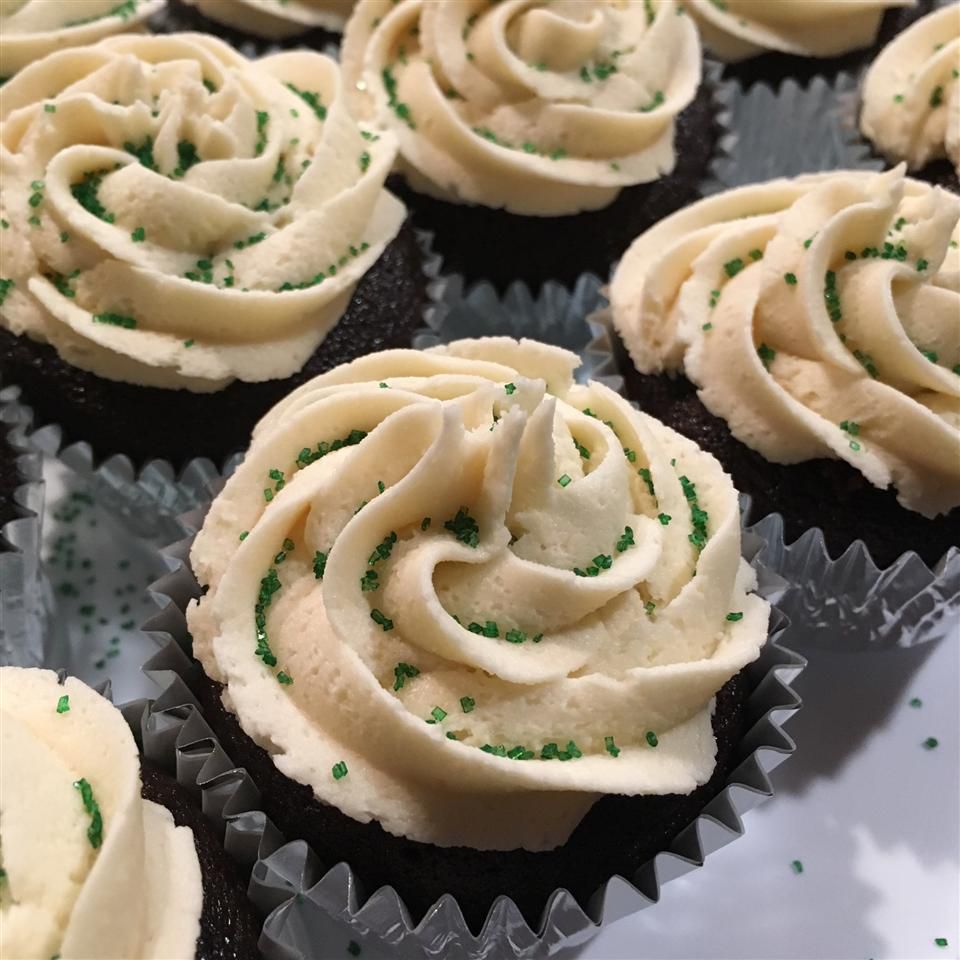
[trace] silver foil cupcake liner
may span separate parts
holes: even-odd
[[[221,466],[204,457],[192,459],[178,472],[168,461],[157,459],[137,468],[127,456],[117,454],[100,460],[89,443],[81,441],[64,445],[60,426],[49,423],[30,435],[31,444],[49,456],[58,458],[89,484],[91,494],[99,505],[116,514],[135,535],[159,544],[171,541],[182,534],[176,517],[211,499],[211,485],[216,479],[232,472],[241,459],[241,454],[233,455]],[[417,241],[422,257],[422,266],[426,279],[427,305],[423,311],[426,318],[434,307],[434,295],[442,270],[442,259],[433,249],[432,237],[427,231],[417,231]]]
[[[658,902],[662,883],[702,866],[706,856],[744,833],[743,814],[774,794],[768,773],[794,752],[795,745],[781,726],[802,704],[790,685],[806,662],[779,642],[789,630],[787,619],[774,607],[769,638],[758,660],[746,668],[754,689],[747,704],[749,728],[739,746],[740,760],[721,790],[665,850],[628,878],[612,876],[583,907],[564,888],[553,892],[538,926],[531,928],[509,896],[498,897],[478,934],[471,931],[454,896],[444,895],[421,917],[412,915],[393,887],[365,892],[348,863],[323,864],[304,841],[284,842],[276,828],[257,807],[259,797],[245,772],[232,767],[207,733],[181,735],[181,728],[196,715],[195,700],[186,681],[200,668],[192,659],[185,609],[202,592],[187,563],[192,536],[165,549],[163,555],[171,571],[151,586],[151,593],[162,609],[142,627],[158,644],[158,652],[143,668],[162,690],[149,709],[157,729],[143,739],[145,755],[153,757],[153,743],[176,742],[178,778],[181,764],[203,789],[204,812],[224,820],[226,847],[245,865],[253,860],[249,893],[266,918],[259,946],[267,960],[318,960],[329,955],[321,936],[335,917],[360,939],[374,939],[405,957],[441,957],[445,960],[484,960],[545,957],[589,940],[602,926]],[[784,582],[755,562],[764,543],[748,533],[744,539],[744,554],[758,570],[758,593],[775,602],[783,594]],[[203,522],[204,508],[183,519],[183,528],[194,534]],[[199,739],[206,745],[199,753],[194,747]]]
[[[41,558],[44,487],[42,472],[42,455],[30,446],[26,436],[32,419],[31,410],[18,402],[18,388],[0,389],[0,428],[16,455],[16,465],[23,482],[12,491],[13,500],[24,510],[24,516],[11,520],[0,529],[0,537],[5,543],[0,545],[0,666],[36,667],[44,661],[47,645],[47,628],[53,604],[52,591],[42,571]]]

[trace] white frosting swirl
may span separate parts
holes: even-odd
[[[913,6],[917,0],[771,0],[765,3],[754,0],[686,0],[686,5],[699,26],[705,47],[723,61],[736,62],[771,51],[806,57],[826,58],[869,46],[875,39],[886,8]]]
[[[355,0],[184,0],[189,5],[194,6],[203,14],[211,19],[255,35],[273,39],[292,37],[316,28],[337,32],[342,31],[351,13]]]
[[[166,808],[141,798],[138,749],[120,712],[80,681],[70,678],[61,686],[53,671],[2,667],[0,671],[0,852],[5,875],[0,883],[0,956],[12,958],[117,958],[147,960],[193,957],[199,932],[203,892],[200,866],[189,827],[177,827]],[[87,783],[102,820],[100,834],[77,784]]]
[[[360,0],[345,34],[342,63],[357,113],[398,134],[402,168],[415,189],[450,201],[505,208],[514,213],[551,216],[601,208],[612,202],[623,187],[657,179],[674,169],[674,119],[694,97],[702,71],[697,32],[687,16],[678,16],[673,1],[504,0],[493,5],[484,0],[400,0]]]
[[[225,701],[250,737],[270,751],[279,769],[358,821],[378,820],[391,832],[421,841],[486,849],[546,849],[563,842],[599,794],[685,794],[710,778],[715,760],[711,699],[725,682],[756,657],[767,635],[769,606],[750,590],[754,572],[741,560],[737,493],[715,459],[599,384],[573,385],[574,354],[538,343],[495,338],[460,342],[425,352],[399,350],[370,355],[318,378],[291,394],[259,423],[245,461],[217,498],[193,547],[192,566],[209,591],[187,612],[195,651],[209,675],[226,684]],[[317,444],[346,439],[344,446],[316,459]],[[337,780],[334,765],[343,762],[348,772]]]
[[[68,47],[88,45],[111,35],[139,29],[148,17],[163,8],[164,0],[0,0],[0,74],[8,77],[45,56]]]
[[[947,155],[960,173],[960,147],[956,130],[960,115],[960,5],[954,4],[923,17],[894,39],[874,61],[864,80],[861,131],[892,162],[906,161],[911,170],[921,169],[931,161]]]
[[[672,215],[638,238],[620,263],[611,287],[612,314],[638,368],[646,373],[684,369],[707,409],[726,420],[734,436],[774,462],[791,463],[821,457],[845,459],[877,487],[896,486],[901,505],[931,517],[960,505],[960,229],[960,197],[902,176],[902,168],[882,174],[844,171],[773,181],[719,194]]]
[[[153,386],[211,392],[234,380],[259,381],[290,376],[301,368],[345,310],[356,284],[400,229],[404,207],[382,187],[395,155],[395,137],[362,130],[349,114],[337,64],[317,53],[296,50],[251,62],[217,39],[197,33],[152,37],[120,37],[53,55],[24,70],[0,91],[0,214],[8,224],[0,251],[0,276],[11,282],[0,310],[0,321],[14,332],[51,342],[66,361],[105,377]]]

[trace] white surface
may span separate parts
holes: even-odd
[[[746,817],[746,835],[708,858],[705,868],[664,886],[661,903],[610,926],[584,948],[565,955],[572,960],[809,960],[945,960],[960,955],[960,638],[913,650],[848,654],[803,649],[811,664],[795,684],[805,706],[786,726],[798,743],[798,753],[772,774],[778,796]],[[112,677],[117,702],[155,692],[138,670],[153,644],[135,629],[154,608],[143,587],[164,569],[155,555],[125,535],[112,519],[75,496],[80,489],[58,465],[48,464],[47,556],[59,555],[50,572],[60,605],[60,642],[71,647],[70,670],[91,683]],[[392,956],[332,922],[325,958],[344,958],[349,940],[361,941],[363,958]],[[55,551],[56,540],[73,532],[75,538]],[[940,741],[936,750],[922,747],[929,735]],[[79,596],[64,595],[62,584],[72,583]],[[803,862],[802,875],[790,869],[794,859]],[[935,946],[936,937],[947,937],[948,947]],[[65,546],[74,547],[71,569]]]

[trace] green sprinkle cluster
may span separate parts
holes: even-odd
[[[487,620],[483,624],[473,621],[466,628],[471,632],[489,638],[499,638],[500,635],[498,626],[496,622]]]
[[[94,849],[98,849],[102,845],[103,824],[101,812],[90,784],[85,778],[81,778],[73,783],[74,788],[78,790],[85,810],[91,816],[91,821],[87,831],[87,837],[89,842]]]
[[[738,257],[726,262],[723,267],[728,278],[733,278],[744,268],[745,264],[742,258]]]
[[[878,369],[870,355],[859,350],[855,349],[853,353],[854,358],[864,367],[870,377],[874,379],[878,379]]]
[[[296,283],[287,281],[277,288],[277,292],[284,292],[308,289],[322,283],[328,278],[337,275],[338,267],[342,268],[347,265],[350,261],[369,249],[369,242],[363,241],[359,247],[351,245],[348,253],[340,257],[336,264],[331,264],[326,271],[320,271],[310,278]]]
[[[663,104],[665,100],[665,96],[662,90],[656,90],[650,101],[638,108],[638,112],[645,113],[651,112]]]
[[[470,515],[467,506],[461,506],[453,519],[444,522],[444,528],[455,535],[456,540],[472,548],[477,548],[479,541],[479,528],[476,520]]]
[[[297,466],[300,470],[330,453],[346,447],[358,444],[367,436],[366,432],[354,429],[347,436],[328,442],[323,440],[317,444],[316,450],[306,447],[302,448],[296,459]]]
[[[138,0],[123,0],[123,1],[105,12],[80,19],[69,21],[63,25],[66,27],[73,27],[88,24],[109,17],[115,16],[125,21],[135,14],[137,8]]]
[[[397,534],[392,530],[375,548],[368,559],[368,564],[372,566],[382,560],[386,561],[390,557],[392,550],[398,539]]]
[[[591,456],[589,449],[579,442],[576,438],[572,438],[573,443],[582,459],[589,460]]]
[[[604,736],[604,743],[606,751],[614,758],[618,757],[621,751],[616,745],[613,736]]]
[[[613,564],[613,556],[601,554],[596,556],[592,560],[591,565],[587,566],[585,570],[578,567],[573,568],[573,572],[580,577],[594,577],[598,576],[601,570],[610,569]]]
[[[319,120],[322,121],[326,119],[327,111],[326,107],[322,103],[319,93],[300,89],[295,85],[287,82],[286,86],[309,106]]]
[[[325,568],[327,560],[327,554],[317,550],[313,562],[313,567],[315,578],[322,581],[325,572]]]
[[[710,309],[714,309],[717,304],[721,295],[721,291],[719,289],[710,290],[709,306]]]
[[[392,620],[388,618],[379,610],[375,608],[371,610],[370,618],[378,625],[381,626],[382,630],[385,632],[392,630],[394,625]]]
[[[403,688],[407,679],[412,679],[416,677],[420,674],[420,670],[416,666],[403,662],[399,662],[394,669],[394,675],[395,679],[393,689],[394,691],[398,691]]]
[[[405,103],[398,100],[397,95],[397,82],[391,67],[387,66],[382,69],[382,79],[388,98],[388,104],[398,118],[411,129],[416,128],[409,106]]]
[[[651,471],[647,468],[639,468],[638,474],[644,482],[651,496],[655,496],[655,490],[652,478]]]
[[[147,136],[141,145],[136,145],[130,141],[124,142],[123,147],[125,151],[133,156],[145,167],[155,172],[158,171],[153,152],[154,142],[152,136]]]
[[[84,176],[82,181],[71,185],[71,193],[75,200],[88,212],[107,223],[113,223],[115,219],[114,214],[107,211],[99,200],[98,193],[103,180],[104,172],[87,172]]]
[[[201,161],[195,145],[191,141],[185,140],[180,140],[177,145],[178,164],[170,176],[175,179],[182,178],[188,170]],[[259,127],[259,117],[262,115],[258,113],[258,129]],[[262,147],[257,154],[258,156],[262,151]]]
[[[513,143],[498,136],[494,131],[487,127],[473,127],[473,132],[482,138],[498,146],[508,149],[515,150],[519,149],[528,154],[546,157],[552,160],[559,160],[567,157],[567,151],[563,148],[556,148],[548,151],[529,141],[524,141],[519,148]]]
[[[127,329],[135,329],[137,325],[136,319],[131,316],[110,312],[106,313],[93,315],[93,322],[121,327]]]
[[[257,139],[255,145],[255,156],[261,156],[266,146],[267,140],[267,129],[269,124],[270,116],[267,111],[256,111],[256,117]]]
[[[630,547],[635,545],[634,532],[630,526],[626,526],[623,533],[616,543],[616,547],[617,551],[622,553]]]
[[[690,509],[693,532],[688,535],[688,539],[696,548],[699,553],[705,547],[708,538],[707,525],[709,518],[708,513],[700,508],[695,484],[685,476],[680,476],[679,480]]]
[[[842,313],[839,293],[836,283],[836,273],[831,270],[825,272],[824,297],[825,304],[830,319],[832,323],[838,323],[842,318]]]

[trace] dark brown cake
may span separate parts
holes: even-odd
[[[143,762],[141,770],[142,796],[167,808],[178,826],[187,826],[192,830],[203,881],[203,904],[200,920],[201,930],[195,956],[196,960],[254,960],[260,956],[257,946],[261,925],[246,892],[246,881],[239,867],[230,859],[217,835],[190,794],[174,780],[149,763]]]
[[[246,448],[254,424],[283,397],[306,381],[338,365],[371,352],[394,347],[409,347],[413,332],[422,325],[427,292],[416,235],[408,222],[361,280],[346,311],[301,371],[290,378],[253,383],[235,381],[220,392],[205,394],[149,387],[107,380],[63,362],[53,348],[0,329],[0,372],[5,382],[18,384],[34,410],[38,427],[52,422],[63,427],[64,443],[83,441],[90,443],[98,461],[119,453],[127,455],[138,467],[153,459],[165,459],[178,468],[194,457],[208,457],[220,465],[231,454]]]
[[[715,455],[733,479],[736,488],[752,497],[751,521],[756,521],[774,511],[784,516],[786,542],[792,542],[811,527],[821,527],[830,553],[836,558],[857,539],[864,540],[877,566],[888,567],[906,550],[915,550],[931,568],[953,546],[960,546],[960,508],[932,520],[898,505],[894,489],[882,490],[874,486],[855,469],[843,460],[817,459],[789,465],[773,463],[735,438],[724,420],[711,414],[699,399],[694,385],[683,376],[645,375],[638,372],[618,336],[616,346],[617,362],[626,382],[628,396],[639,404],[641,409],[694,441],[703,449]]]
[[[514,280],[523,280],[536,291],[547,280],[554,279],[570,285],[585,271],[604,276],[636,237],[655,222],[700,197],[698,186],[705,178],[721,132],[715,118],[717,112],[709,82],[703,82],[695,98],[677,119],[675,137],[676,167],[671,174],[653,182],[624,189],[612,204],[601,210],[560,217],[534,217],[511,214],[501,209],[444,202],[413,191],[396,175],[387,185],[406,203],[416,225],[435,234],[434,247],[443,255],[446,269],[463,275],[469,283],[487,279],[502,292]]]
[[[234,762],[245,767],[262,793],[262,808],[288,838],[305,840],[328,868],[345,860],[361,883],[361,900],[386,884],[394,887],[409,909],[414,923],[446,892],[455,896],[471,929],[478,933],[493,902],[504,893],[513,899],[531,926],[536,930],[549,897],[556,889],[566,888],[585,909],[598,889],[615,874],[630,878],[656,854],[666,849],[677,834],[696,818],[708,801],[723,789],[728,775],[742,758],[737,748],[748,726],[749,680],[742,672],[719,691],[713,725],[718,747],[716,769],[710,781],[690,794],[642,797],[606,796],[596,803],[564,846],[548,852],[506,851],[480,851],[464,847],[444,848],[388,834],[375,820],[364,825],[317,799],[309,787],[289,779],[279,771],[268,754],[244,733],[235,716],[222,707],[220,684],[206,677],[198,667],[193,685],[207,721]]]
[[[723,78],[736,80],[746,87],[760,81],[776,88],[786,79],[792,78],[802,85],[809,83],[814,77],[821,76],[830,81],[842,72],[855,73],[870,64],[880,52],[894,37],[934,8],[933,0],[921,0],[913,7],[890,8],[885,11],[876,40],[869,47],[851,51],[840,56],[825,58],[802,57],[778,52],[771,52],[739,62],[724,65]]]

